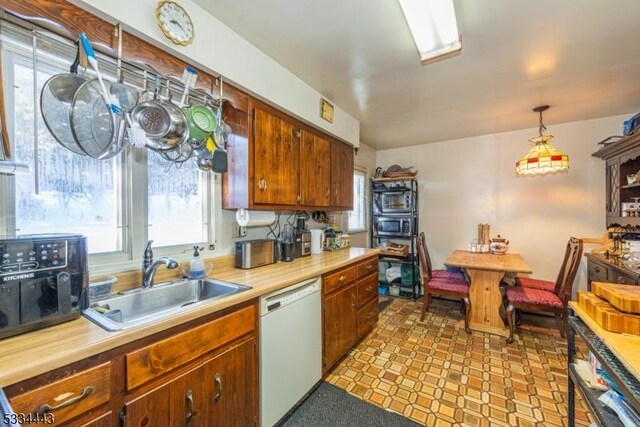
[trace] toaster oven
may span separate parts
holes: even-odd
[[[411,213],[413,209],[413,205],[411,192],[405,190],[384,191],[380,195],[380,204],[382,213]]]

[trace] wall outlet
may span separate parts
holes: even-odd
[[[234,239],[242,237],[246,237],[247,233],[247,231],[246,227],[242,227],[238,225],[239,224],[235,221],[231,223],[231,237]]]

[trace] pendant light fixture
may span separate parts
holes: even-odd
[[[539,113],[539,136],[529,139],[533,144],[529,152],[516,163],[516,175],[541,175],[568,171],[569,167],[569,160],[568,156],[548,143],[553,139],[553,135],[544,135],[545,127],[542,120],[542,113],[548,109],[549,105],[534,107],[533,111]]]

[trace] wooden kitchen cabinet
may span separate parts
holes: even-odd
[[[342,288],[329,296],[325,296],[323,313],[324,335],[324,344],[323,365],[325,370],[332,366],[352,347],[356,340],[357,336],[357,324],[356,287],[353,282],[347,286]]]
[[[257,421],[256,415],[258,411],[257,380],[257,367],[253,362],[257,357],[257,341],[252,338],[230,349],[213,359],[204,366],[204,378],[206,401],[209,408],[207,415],[207,426],[245,426],[256,425]]]
[[[253,108],[253,148],[254,170],[253,185],[254,204],[288,206],[295,207],[299,202],[298,173],[299,149],[298,134],[294,135],[294,129],[292,123],[282,114],[264,105],[256,103]]]
[[[102,407],[109,402],[111,395],[111,363],[107,362],[89,369],[84,369],[69,376],[42,385],[15,396],[9,397],[13,410],[18,414],[51,413],[54,422],[47,425],[63,425],[70,420],[83,415],[94,409]]]
[[[135,427],[212,426],[234,426],[257,425],[258,413],[258,354],[256,346],[257,302],[254,300],[190,322],[77,362],[73,364],[4,388],[15,412],[29,414],[48,404],[55,419],[54,425],[94,427],[104,427],[118,425]]]
[[[375,256],[323,275],[323,372],[325,373],[349,351],[357,341],[364,337],[373,327],[378,319],[377,274],[378,257]]]
[[[640,182],[629,183],[627,176],[637,174],[640,170],[640,131],[611,143],[600,146],[599,150],[593,153],[592,156],[600,158],[605,161],[605,175],[606,227],[621,226],[640,226],[640,216],[631,216],[629,212],[625,207],[632,203],[636,197],[640,197]]]
[[[156,426],[160,427],[169,426],[199,426],[204,427],[208,426],[206,416],[206,405],[204,389],[204,368],[200,366],[172,380],[166,384],[125,404],[125,411],[124,426],[132,427]]]
[[[224,209],[310,210],[348,210],[353,208],[353,148],[321,133],[277,110],[251,98],[246,112],[225,104],[224,116],[232,131],[227,147],[229,168],[227,173],[222,175],[222,201]]]
[[[304,206],[311,207],[325,208],[330,206],[331,168],[331,142],[306,130],[301,130],[300,157],[300,193],[301,197],[300,204]]]
[[[79,427],[111,427],[113,424],[113,420],[112,411],[107,413],[101,416],[83,424]]]
[[[353,178],[354,162],[353,147],[347,144],[342,143],[338,141],[332,141],[331,148],[331,194],[330,205],[335,208],[341,208],[348,210],[353,209]]]
[[[602,282],[615,283],[629,285],[636,285],[640,284],[640,273],[636,270],[625,267],[619,258],[606,258],[605,255],[588,253],[584,255],[587,259],[588,283],[588,290],[591,291],[591,282]]]

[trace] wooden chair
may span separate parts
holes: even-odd
[[[538,279],[522,278],[518,281],[519,286],[509,286],[505,288],[505,322],[509,327],[509,336],[507,340],[509,344],[513,342],[514,326],[514,311],[518,310],[550,312],[554,314],[561,337],[564,338],[567,318],[567,306],[572,294],[573,283],[579,266],[583,250],[583,243],[579,238],[571,237],[568,241],[562,266],[555,283]]]
[[[432,270],[432,263],[426,243],[426,240],[424,232],[420,232],[418,238],[420,241],[424,250],[426,268],[425,272],[426,271],[430,278],[437,279],[441,279],[459,281],[467,281],[467,280],[463,272],[452,272],[445,270],[440,269]]]
[[[422,233],[416,240],[417,251],[419,259],[420,268],[424,286],[424,294],[420,320],[424,321],[425,314],[430,303],[431,295],[448,296],[463,299],[465,331],[469,334],[471,333],[469,326],[469,318],[471,310],[471,306],[469,298],[469,285],[463,275],[462,278],[436,278],[431,276],[431,270],[427,260],[426,246],[424,244],[424,234]]]

